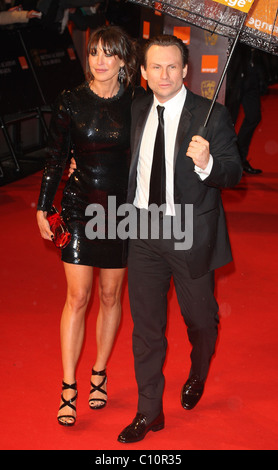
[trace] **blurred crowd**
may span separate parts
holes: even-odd
[[[126,0],[0,0],[0,26],[4,26],[22,23],[35,23],[39,22],[40,26],[58,30],[63,33],[69,22],[73,23],[76,29],[84,31],[89,28],[93,29],[103,24],[107,21],[111,24],[121,26],[133,37],[138,37],[140,23],[138,20],[139,11],[139,6],[131,3]]]

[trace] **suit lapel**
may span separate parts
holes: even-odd
[[[187,88],[187,95],[186,99],[181,115],[178,127],[175,145],[174,154],[174,166],[175,168],[177,156],[182,143],[186,136],[188,132],[190,126],[192,115],[191,110],[195,104],[193,103],[194,99],[193,94]]]
[[[175,168],[176,162],[177,156],[182,143],[185,138],[190,126],[191,113],[184,107],[181,115],[176,138],[174,153],[174,166]]]
[[[134,132],[133,150],[132,152],[134,156],[138,158],[139,147],[141,142],[142,137],[145,126],[146,121],[148,117],[152,104],[152,99],[150,103],[149,100],[144,107],[142,107],[137,119],[136,126]]]
[[[142,106],[138,113],[134,113],[133,118],[135,122],[132,126],[131,132],[135,134],[132,140],[132,157],[130,167],[129,179],[128,198],[128,202],[132,202],[130,201],[133,200],[135,194],[136,186],[137,168],[139,156],[139,151],[143,133],[145,126],[146,121],[148,117],[152,104],[153,100],[153,94],[147,97],[146,102]]]

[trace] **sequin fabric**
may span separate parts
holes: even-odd
[[[80,264],[105,268],[119,268],[125,266],[127,252],[126,241],[120,240],[117,236],[117,229],[115,238],[108,237],[108,204],[110,200],[115,201],[113,208],[112,215],[118,210],[119,205],[124,204],[126,200],[127,187],[130,157],[130,113],[132,97],[132,88],[125,89],[121,86],[118,94],[111,98],[101,98],[92,92],[87,81],[72,91],[64,91],[58,99],[53,112],[49,132],[48,156],[43,174],[38,206],[40,210],[49,211],[62,178],[72,149],[77,166],[73,175],[66,181],[61,202],[62,210],[62,215],[72,235],[71,243],[62,251],[62,260],[69,263]],[[97,231],[97,238],[89,239],[86,234],[85,228],[89,221],[92,225],[91,230]],[[86,208],[92,204],[97,204],[101,211],[95,214],[85,215]],[[116,226],[121,220],[116,216]]]

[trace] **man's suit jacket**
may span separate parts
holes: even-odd
[[[239,183],[242,173],[240,159],[237,146],[237,139],[230,115],[225,107],[216,103],[207,127],[207,134],[206,138],[210,143],[210,152],[213,158],[213,165],[211,173],[204,181],[195,173],[193,160],[185,155],[193,136],[198,134],[198,129],[202,126],[210,106],[210,101],[187,90],[187,95],[178,128],[174,153],[174,204],[193,204],[193,245],[191,249],[186,251],[186,259],[192,278],[200,277],[210,271],[229,263],[232,259],[231,250],[221,197],[221,189],[234,186]],[[146,121],[153,101],[153,94],[147,94],[134,100],[132,107],[131,146],[131,161],[128,194],[128,203],[133,203],[136,190],[137,167],[141,140]],[[183,208],[180,213],[184,214]]]

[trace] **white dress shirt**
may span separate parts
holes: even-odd
[[[174,197],[174,151],[177,131],[182,110],[185,102],[187,91],[183,85],[180,92],[171,99],[164,103],[160,103],[155,96],[149,115],[147,119],[141,142],[137,172],[137,185],[134,204],[137,208],[144,209],[148,209],[149,191],[150,179],[154,146],[158,124],[158,114],[156,109],[157,105],[165,107],[164,116],[165,144],[166,185],[166,215],[175,216]],[[195,165],[195,170],[199,175],[201,179],[205,179],[210,173],[214,161],[210,155],[210,160],[207,167],[204,171]]]

